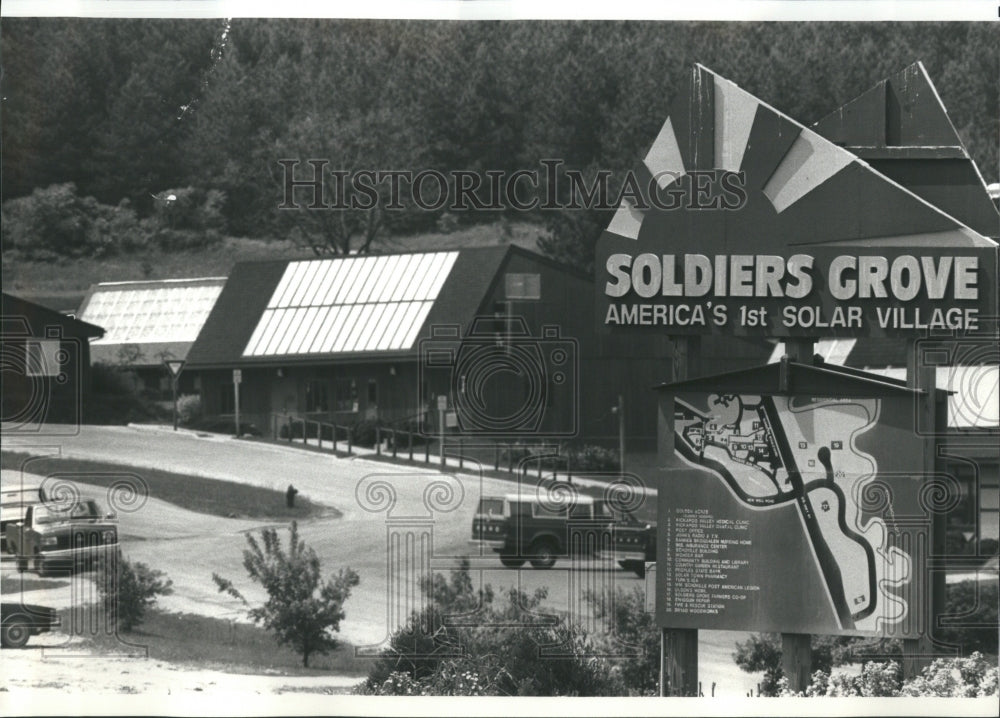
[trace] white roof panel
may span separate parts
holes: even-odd
[[[244,351],[244,356],[270,356],[411,349],[458,256],[457,250],[419,254],[329,258],[289,262]]]
[[[109,345],[130,343],[177,342],[194,342],[220,294],[225,281],[224,277],[203,279],[145,282],[125,282],[96,285],[79,316],[81,320],[103,327],[106,331],[103,337],[93,340],[93,344]]]

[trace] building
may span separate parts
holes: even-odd
[[[5,433],[50,435],[61,430],[53,427],[58,424],[73,433],[82,419],[82,408],[90,391],[91,380],[90,339],[102,337],[104,331],[101,327],[67,316],[37,304],[3,293],[1,309],[0,350],[2,354],[2,420]]]
[[[208,416],[231,417],[235,410],[234,369],[240,370],[240,417],[268,434],[292,417],[349,425],[368,420],[401,426],[422,422],[436,428],[438,396],[446,396],[448,409],[477,421],[470,433],[503,438],[617,441],[618,423],[612,410],[620,395],[643,398],[625,411],[630,448],[652,447],[656,423],[655,401],[648,389],[659,379],[670,348],[664,335],[613,339],[599,335],[594,317],[592,277],[514,245],[442,251],[237,263],[188,356],[186,371],[200,375],[203,409]],[[760,360],[762,348],[748,341],[706,360],[729,367]]]
[[[945,470],[958,482],[962,493],[958,506],[949,514],[950,542],[997,541],[1000,537],[1000,369],[997,352],[998,333],[995,318],[989,318],[976,333],[951,332],[942,337],[931,333],[911,348],[906,342],[869,338],[830,341],[828,362],[869,371],[896,379],[905,379],[908,362],[935,362],[936,386],[951,392],[948,401],[948,425],[939,448]],[[979,170],[968,153],[922,63],[915,63],[849,102],[813,125],[813,130],[870,163],[871,167],[982,235],[1000,240],[1000,213]],[[915,351],[922,356],[907,357]]]
[[[81,320],[105,327],[105,336],[91,340],[91,361],[129,370],[136,391],[158,398],[169,398],[171,393],[170,376],[162,362],[167,359],[185,360],[188,352],[212,309],[226,281],[224,277],[99,283],[90,287],[81,304],[78,315]],[[180,393],[197,393],[199,388],[195,374],[181,372],[178,389]]]

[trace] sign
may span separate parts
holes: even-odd
[[[928,596],[926,558],[920,551],[930,531],[929,496],[942,486],[923,471],[922,439],[914,434],[913,398],[903,396],[857,399],[814,396],[766,396],[702,392],[676,394],[673,405],[674,454],[659,478],[657,619],[663,627],[913,637],[920,634],[923,604]]]
[[[871,167],[867,162],[703,67],[696,66],[645,157],[623,179],[617,211],[595,247],[596,314],[599,328],[606,332],[651,331],[671,335],[713,334],[768,337],[852,337],[911,336],[937,331],[975,331],[997,312],[997,244]]]
[[[234,384],[241,384],[242,380],[242,369],[233,369],[232,375]]]
[[[185,364],[185,360],[169,359],[163,362],[173,378],[178,377],[182,370]]]
[[[946,331],[976,332],[992,315],[995,302],[995,250],[880,250],[849,253],[817,249],[808,253],[740,254],[667,254],[649,251],[611,252],[604,258],[604,275],[599,278],[599,314],[606,329],[649,327],[675,334],[719,333],[767,336],[887,336]]]
[[[439,395],[437,398],[437,407],[438,411],[443,411],[447,410],[448,406],[448,399],[446,395]]]

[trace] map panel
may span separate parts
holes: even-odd
[[[897,516],[917,517],[915,506],[922,479],[922,440],[912,432],[912,406],[906,399],[767,396],[723,393],[676,395],[673,419],[675,453],[661,474],[658,557],[665,577],[659,584],[661,626],[796,632],[905,636],[912,632],[915,603],[913,537],[903,534],[926,530],[926,521],[896,521]],[[873,510],[871,503],[880,496],[880,472],[891,471],[898,482],[901,468],[905,473],[902,486]]]

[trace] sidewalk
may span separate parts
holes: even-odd
[[[395,459],[386,439],[381,450],[374,448],[352,445],[350,455],[344,454],[347,447],[346,440],[336,441],[337,451],[333,451],[333,441],[313,438],[295,439],[291,441],[270,439],[265,437],[255,437],[254,443],[259,446],[271,447],[279,451],[291,451],[297,453],[308,450],[335,458],[352,459],[365,459],[386,463],[410,466],[424,466],[433,471],[445,470],[451,473],[460,473],[470,476],[483,476],[516,482],[519,474],[548,481],[561,481],[588,488],[604,488],[618,477],[614,472],[592,472],[590,477],[574,473],[571,477],[563,472],[544,470],[540,473],[530,460],[522,461],[521,471],[516,465],[514,472],[507,471],[503,466],[497,471],[494,466],[469,456],[460,456],[456,453],[447,452],[443,465],[439,453],[414,446],[412,462],[408,447],[398,447]],[[179,428],[177,432],[193,437],[213,441],[235,441],[237,436]],[[128,424],[129,428],[161,432],[173,432],[172,425],[146,424]],[[652,497],[657,496],[657,489],[643,486],[640,481],[633,488],[640,494]]]

